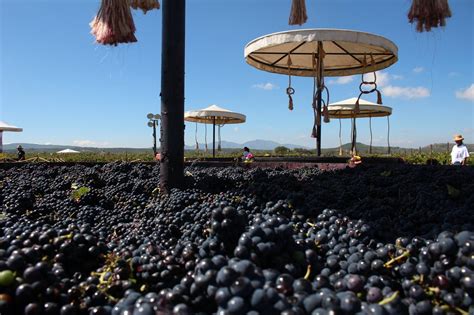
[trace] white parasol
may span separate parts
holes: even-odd
[[[245,59],[248,64],[258,69],[274,73],[289,75],[289,86],[287,90],[290,111],[293,107],[292,96],[295,92],[291,85],[291,76],[314,77],[313,107],[315,114],[315,119],[312,136],[317,137],[317,144],[318,156],[321,152],[321,124],[322,102],[326,108],[329,102],[329,92],[326,103],[322,99],[322,92],[327,89],[324,84],[324,77],[331,76],[346,76],[377,71],[388,67],[398,61],[398,48],[392,41],[380,36],[363,32],[349,30],[327,29],[308,29],[276,33],[257,38],[246,45],[244,52]],[[381,95],[377,89],[376,80],[369,82],[362,78],[361,95],[377,91],[381,102]],[[363,91],[362,85],[372,85],[371,89]]]
[[[215,157],[215,128],[216,124],[219,125],[244,123],[246,120],[246,116],[242,114],[230,111],[230,110],[222,108],[216,105],[212,105],[208,107],[201,110],[189,111],[185,113],[185,121],[200,123],[209,124],[213,124],[213,157]]]
[[[356,155],[356,138],[357,134],[356,123],[356,118],[369,118],[370,140],[370,147],[369,151],[371,154],[372,148],[372,128],[371,121],[372,117],[387,117],[388,125],[389,126],[389,117],[392,113],[392,107],[384,106],[374,103],[356,97],[345,100],[328,105],[328,113],[330,118],[339,118],[339,128],[340,150],[340,154],[342,154],[341,125],[340,119],[345,119],[350,118],[352,123],[351,134],[351,152]],[[388,129],[388,135],[387,139],[389,152],[390,152],[389,133],[389,127]]]
[[[15,132],[22,132],[23,130],[24,129],[11,125],[7,124],[6,122],[0,121],[0,153],[4,152],[3,151],[3,133],[4,131]]]

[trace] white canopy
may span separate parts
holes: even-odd
[[[22,132],[23,130],[24,129],[11,125],[10,125],[3,121],[0,121],[0,132],[3,131],[18,132]]]
[[[377,71],[388,67],[398,61],[398,48],[392,41],[380,36],[368,33],[350,30],[328,29],[306,29],[281,32],[263,36],[252,41],[245,46],[244,54],[247,63],[254,67],[265,71],[296,76],[316,77],[315,59],[319,58],[317,53],[318,47],[318,42],[321,42],[324,53],[323,76],[346,76]],[[371,65],[371,55],[375,61]],[[289,56],[291,61],[289,65]]]
[[[358,98],[354,97],[349,99],[334,103],[330,104],[328,108],[330,118],[351,118],[355,117],[358,118],[381,117],[389,116],[392,112],[392,108],[387,106],[379,105],[359,98],[359,113],[355,115],[355,104]]]
[[[185,119],[186,121],[202,123],[209,124],[215,124],[219,125],[226,124],[231,124],[244,123],[246,120],[246,116],[242,114],[231,111],[220,107],[216,105],[212,105],[208,107],[201,110],[193,111],[189,111],[185,113]]]
[[[69,149],[65,149],[57,152],[59,154],[71,154],[80,153],[80,152],[75,150]]]

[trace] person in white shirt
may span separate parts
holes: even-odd
[[[469,156],[469,153],[466,146],[463,143],[464,138],[460,135],[454,135],[454,140],[456,144],[453,148],[451,153],[452,165],[465,165],[467,164],[467,160]]]

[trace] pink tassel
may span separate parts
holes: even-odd
[[[160,4],[158,0],[130,0],[130,6],[134,9],[141,9],[145,15],[148,11],[155,9],[160,9]]]
[[[132,16],[128,0],[102,0],[101,6],[96,16],[90,24],[92,29],[91,32],[96,38],[96,42],[105,45],[115,45],[122,43],[129,43],[136,42],[137,40],[134,34],[136,30]]]

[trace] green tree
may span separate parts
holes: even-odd
[[[285,155],[289,153],[290,151],[290,149],[284,146],[277,146],[274,150],[275,154],[280,155]]]

